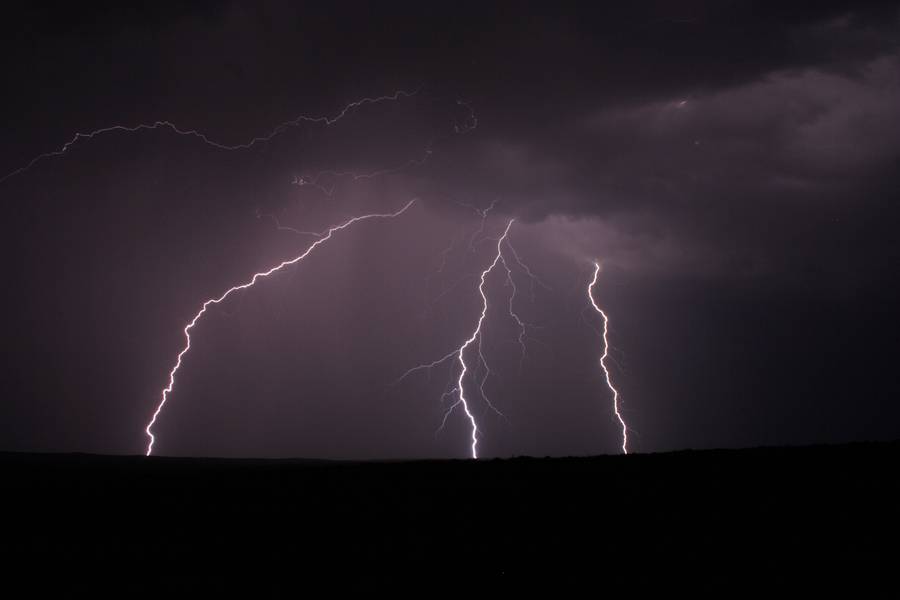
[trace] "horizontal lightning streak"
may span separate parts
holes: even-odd
[[[388,95],[376,97],[368,97],[349,103],[335,116],[320,116],[316,117],[303,115],[278,125],[267,134],[254,137],[247,142],[231,145],[214,141],[205,134],[197,130],[180,128],[171,121],[163,120],[133,126],[117,125],[109,126],[86,133],[76,133],[72,139],[55,151],[40,154],[25,165],[0,178],[0,183],[26,171],[42,160],[63,155],[75,144],[81,140],[87,140],[107,133],[118,132],[133,133],[146,130],[167,129],[178,135],[200,139],[203,143],[218,149],[229,151],[249,149],[258,144],[268,142],[288,129],[298,126],[302,123],[321,124],[327,126],[333,125],[351,111],[362,106],[414,96],[418,91],[408,92],[400,90]]]
[[[394,213],[379,213],[356,216],[327,230],[301,254],[291,259],[282,262],[268,270],[256,273],[245,283],[234,286],[218,297],[205,301],[201,308],[183,330],[185,338],[185,345],[179,353],[175,364],[169,374],[168,385],[163,389],[161,399],[150,421],[144,430],[149,439],[146,455],[151,455],[155,441],[152,429],[168,399],[169,394],[174,390],[175,376],[182,364],[183,358],[191,348],[191,337],[190,332],[211,305],[221,303],[233,293],[253,286],[259,279],[267,277],[286,267],[297,263],[304,259],[316,248],[331,238],[335,232],[342,230],[359,221],[376,218],[394,218],[400,216],[415,203],[417,199],[412,199],[403,207]]]

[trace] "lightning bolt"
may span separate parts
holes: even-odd
[[[151,455],[155,441],[152,429],[174,388],[176,375],[182,364],[183,359],[191,347],[191,331],[210,306],[219,304],[229,297],[232,293],[249,288],[256,284],[260,279],[265,278],[287,267],[298,263],[304,259],[319,246],[329,240],[333,234],[361,221],[379,218],[395,218],[407,211],[417,200],[413,199],[395,213],[378,213],[356,216],[338,225],[333,226],[326,231],[301,254],[291,259],[286,260],[267,270],[254,274],[248,281],[230,288],[220,296],[205,301],[201,308],[184,328],[185,344],[177,356],[177,360],[170,372],[167,386],[162,390],[161,399],[151,419],[144,430],[149,439],[146,455]]]
[[[603,323],[602,336],[604,344],[603,354],[600,360],[600,364],[604,373],[606,383],[613,395],[613,406],[615,415],[621,426],[622,430],[622,443],[621,447],[624,454],[628,454],[627,445],[628,440],[627,435],[628,429],[620,411],[619,402],[619,393],[613,385],[611,381],[610,373],[606,364],[606,360],[609,355],[608,328],[608,318],[606,314],[595,302],[592,291],[597,282],[600,270],[600,266],[599,262],[594,262],[594,268],[593,277],[587,288],[587,293],[589,300],[595,311],[601,315]]]
[[[362,98],[346,105],[340,112],[333,116],[312,116],[302,115],[279,124],[272,129],[268,134],[254,137],[246,142],[232,145],[215,141],[204,133],[194,129],[182,129],[170,121],[163,120],[131,126],[115,125],[102,128],[86,133],[76,133],[73,138],[64,144],[57,150],[38,155],[25,165],[0,178],[0,184],[13,177],[27,171],[43,160],[61,156],[81,140],[88,140],[113,132],[135,133],[141,131],[161,129],[167,129],[180,136],[197,138],[205,144],[221,150],[232,151],[249,149],[256,145],[266,143],[287,130],[305,123],[330,126],[341,120],[350,112],[363,106],[415,96],[420,90],[409,92],[400,90],[388,95]]]
[[[459,364],[460,370],[454,387],[442,395],[442,399],[457,394],[456,399],[445,413],[439,430],[443,428],[449,416],[457,407],[461,406],[471,426],[471,457],[476,460],[478,456],[477,446],[479,429],[465,392],[464,379],[469,369],[466,359],[466,350],[475,345],[479,359],[479,364],[484,366],[486,372],[479,385],[482,396],[488,406],[502,416],[492,404],[484,393],[484,383],[490,372],[481,349],[482,328],[487,314],[488,306],[488,300],[485,290],[485,286],[488,275],[494,270],[498,263],[505,262],[502,251],[514,219],[509,219],[502,235],[497,238],[496,253],[491,263],[482,271],[478,288],[479,294],[482,300],[482,309],[474,329],[468,338],[456,349],[444,356],[430,363],[419,365],[410,369],[397,380],[397,384],[415,371],[428,370],[455,357]]]

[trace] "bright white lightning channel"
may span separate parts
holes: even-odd
[[[289,266],[296,264],[304,259],[317,247],[330,239],[335,232],[342,230],[359,221],[378,218],[394,218],[399,216],[409,209],[417,200],[413,198],[403,207],[394,213],[376,213],[357,216],[330,228],[326,231],[301,254],[293,258],[282,262],[268,270],[256,273],[247,282],[232,287],[218,297],[206,300],[190,322],[184,327],[185,345],[177,356],[175,364],[169,374],[168,385],[162,390],[161,399],[151,419],[144,430],[149,439],[146,453],[147,457],[152,454],[155,438],[152,429],[174,388],[176,374],[181,366],[183,358],[191,348],[191,331],[210,306],[221,303],[234,292],[246,289],[256,284],[258,280],[269,276]]]
[[[589,300],[595,311],[601,315],[603,323],[602,335],[604,346],[600,362],[601,367],[604,373],[606,383],[613,396],[613,405],[614,413],[621,426],[622,432],[622,443],[621,447],[624,454],[628,454],[627,444],[628,440],[627,434],[628,429],[620,411],[619,400],[619,393],[612,383],[610,373],[606,364],[606,360],[609,355],[608,328],[608,318],[606,314],[597,304],[593,296],[593,289],[597,282],[600,271],[600,266],[599,262],[594,262],[594,268],[593,277],[587,288],[587,293]]]
[[[488,300],[485,290],[487,276],[494,270],[498,263],[502,263],[511,277],[502,252],[503,246],[507,241],[508,235],[514,220],[510,218],[502,234],[497,240],[496,253],[492,261],[487,268],[482,271],[478,288],[482,301],[482,309],[474,329],[469,337],[463,342],[461,346],[439,359],[430,363],[419,365],[409,370],[398,379],[398,382],[417,370],[428,370],[454,357],[458,361],[460,368],[455,387],[441,396],[443,398],[457,394],[456,400],[445,412],[441,426],[442,429],[450,414],[460,405],[471,426],[471,458],[478,459],[478,439],[479,429],[465,392],[464,380],[469,368],[466,362],[466,350],[474,344],[478,352],[480,364],[483,364],[489,373],[481,348],[482,327],[488,312]],[[486,374],[479,387],[483,398],[488,406],[502,416],[484,394],[483,388]],[[510,313],[523,328],[525,324],[512,311],[512,298],[509,305]],[[515,294],[515,288],[513,288],[513,297]]]

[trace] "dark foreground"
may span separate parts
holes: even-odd
[[[480,594],[496,590],[565,592],[580,588],[597,595],[623,587],[629,592],[704,589],[727,596],[751,588],[775,593],[785,585],[822,589],[836,585],[896,592],[900,537],[900,443],[782,449],[686,452],[618,457],[393,463],[352,463],[0,454],[4,525],[0,541],[5,577],[24,577],[35,593],[44,586],[83,591],[106,591],[125,598],[147,590],[176,593],[302,596],[315,584],[342,588],[412,587],[428,597],[450,588]],[[37,567],[37,577],[25,576],[25,567]]]

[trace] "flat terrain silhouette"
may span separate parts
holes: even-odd
[[[117,577],[127,580],[114,590],[125,595],[149,589],[263,595],[273,592],[291,595],[313,583],[364,589],[430,579],[421,590],[436,593],[445,589],[552,591],[590,589],[598,593],[621,586],[634,593],[683,587],[736,591],[751,586],[774,590],[783,583],[826,588],[832,580],[859,584],[890,581],[897,565],[900,524],[899,442],[810,447],[678,452],[663,454],[577,458],[388,462],[189,459],[0,453],[5,524],[0,543],[6,573],[35,566],[46,576],[31,580],[32,585],[93,590]]]

